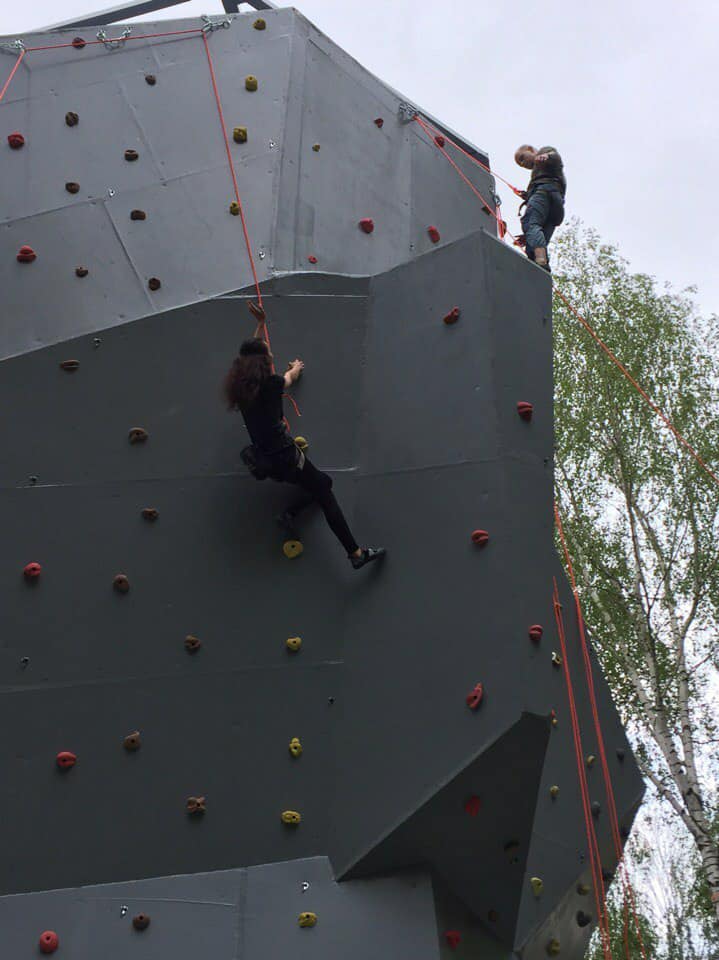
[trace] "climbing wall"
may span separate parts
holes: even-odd
[[[283,957],[372,960],[581,956],[596,920],[567,698],[566,669],[572,664],[597,836],[607,880],[616,866],[571,600],[552,541],[551,291],[549,277],[495,237],[494,224],[436,148],[399,110],[401,100],[294,12],[236,16],[203,36],[194,20],[143,26],[149,37],[73,46],[74,32],[25,37],[26,52],[1,103],[0,272],[8,308],[2,335],[0,503],[0,643],[2,796],[0,918],[14,959],[57,950],[75,958],[168,956],[274,960]],[[278,367],[299,354],[307,363],[290,424],[309,441],[308,456],[328,472],[358,539],[390,550],[384,564],[353,572],[319,515],[308,515],[300,527],[304,553],[288,560],[274,516],[286,506],[291,489],[249,478],[238,456],[247,439],[239,417],[223,410],[219,384],[240,340],[253,332],[247,302],[262,296]],[[620,822],[627,832],[643,793],[640,777],[596,661],[597,694]],[[463,170],[491,201],[493,182],[469,158],[485,156],[464,142]],[[567,663],[561,657],[552,597],[556,577],[567,627]],[[222,114],[253,253],[249,259],[224,142]],[[22,51],[5,46],[0,61],[9,74]]]

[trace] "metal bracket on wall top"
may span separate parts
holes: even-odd
[[[417,110],[413,105],[405,101],[399,103],[398,114],[400,121],[407,123],[413,121],[418,114]]]
[[[50,25],[32,31],[33,33],[44,32],[62,28],[79,28],[87,26],[98,26],[116,23],[123,20],[165,9],[188,2],[188,0],[129,0],[116,6]],[[276,5],[270,0],[222,0],[222,4],[226,13],[236,13],[243,3],[257,10],[267,10],[276,9]]]

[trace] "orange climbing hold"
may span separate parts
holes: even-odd
[[[374,221],[370,218],[364,218],[359,221],[359,226],[361,230],[367,234],[371,234],[374,230]]]
[[[471,538],[473,543],[481,547],[486,546],[490,539],[489,534],[486,530],[479,529],[472,531]]]
[[[22,245],[19,250],[16,258],[19,263],[30,263],[34,261],[37,256],[33,248],[28,245]]]
[[[533,411],[533,405],[529,402],[521,401],[517,403],[517,410],[519,417],[523,420],[528,422],[532,419]]]
[[[470,710],[477,710],[483,699],[483,683],[478,683],[466,697],[466,703]]]

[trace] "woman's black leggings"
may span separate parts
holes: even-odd
[[[322,509],[329,526],[349,555],[360,549],[352,534],[342,511],[332,491],[333,481],[329,475],[319,470],[305,457],[303,470],[295,469],[292,476],[287,478],[288,482],[298,485],[303,491],[289,507],[286,513],[295,516],[315,501]]]

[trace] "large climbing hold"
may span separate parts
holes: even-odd
[[[38,945],[40,952],[44,954],[52,954],[58,949],[59,943],[59,937],[55,931],[47,930],[41,934]]]
[[[21,133],[16,131],[9,134],[7,138],[10,147],[15,150],[19,149],[23,147],[25,143],[25,138]]]
[[[22,245],[19,250],[16,257],[17,261],[21,263],[32,263],[37,257],[37,255],[31,246],[27,245]]]

